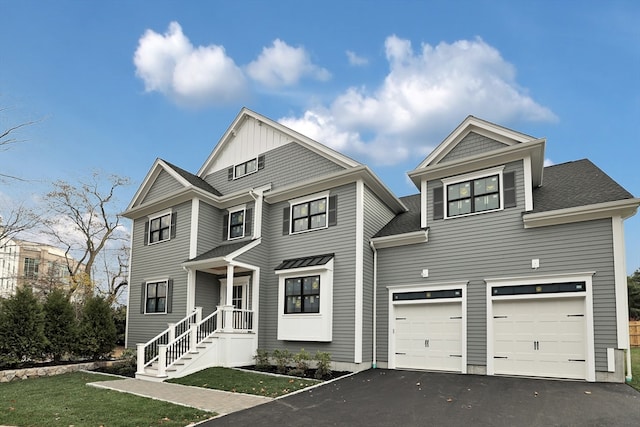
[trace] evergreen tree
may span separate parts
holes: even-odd
[[[45,335],[48,340],[48,344],[46,348],[47,353],[57,362],[66,354],[72,353],[76,342],[77,332],[77,324],[73,308],[65,292],[60,289],[54,289],[47,297],[46,301],[43,307],[45,319],[44,328]]]
[[[47,341],[44,331],[44,318],[42,306],[34,295],[30,287],[20,287],[13,296],[3,301],[0,307],[0,363],[9,365],[43,358]]]
[[[640,319],[640,269],[637,269],[632,276],[628,276],[627,280],[628,288],[628,294],[629,316],[630,319]]]
[[[116,342],[116,330],[114,322],[112,309],[105,299],[95,296],[86,300],[83,310],[80,324],[79,345],[79,353],[90,357],[95,360],[106,357],[115,348]]]

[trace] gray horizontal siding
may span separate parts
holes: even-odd
[[[198,229],[197,236],[197,256],[218,246],[219,246],[222,241],[223,217],[223,211],[206,203],[202,202],[201,201],[199,211]]]
[[[144,244],[144,234],[146,218],[136,219],[133,224],[133,233],[131,257],[131,281],[129,289],[129,316],[127,325],[128,331],[128,347],[134,347],[136,343],[144,343],[166,328],[168,322],[174,322],[183,318],[186,314],[186,302],[187,274],[179,265],[188,258],[191,216],[191,202],[187,202],[172,208],[177,214],[176,237],[168,241],[146,246]],[[151,280],[164,278],[173,279],[172,314],[141,314],[140,310],[142,295],[142,283]]]
[[[373,361],[373,259],[373,253],[369,245],[370,238],[374,235],[395,216],[393,212],[372,192],[369,188],[365,186],[363,205],[364,207],[363,242],[360,243],[363,245],[363,332],[363,362]]]
[[[157,178],[154,182],[152,186],[143,200],[142,203],[146,203],[158,199],[160,199],[173,192],[183,189],[183,186],[173,177],[169,173],[162,169]]]
[[[202,307],[202,316],[203,318],[215,311],[220,302],[219,298],[220,296],[220,282],[216,276],[205,272],[197,271],[196,276],[195,305],[197,307]]]
[[[606,370],[606,347],[616,347],[615,299],[613,263],[612,227],[608,219],[530,229],[524,229],[522,219],[524,201],[522,172],[519,168],[515,178],[518,188],[518,207],[501,211],[444,220],[434,220],[429,211],[429,243],[380,250],[378,272],[378,352],[381,360],[386,360],[388,331],[388,293],[386,286],[404,284],[433,284],[455,280],[468,281],[468,364],[486,365],[486,287],[484,279],[503,277],[532,276],[542,274],[593,271],[597,272],[593,278],[594,328],[597,370]],[[540,270],[531,270],[531,261],[534,257],[540,259]],[[423,268],[429,268],[429,278],[421,278],[420,273]],[[519,165],[519,163],[507,166],[509,170]],[[431,205],[431,190],[427,204]]]
[[[273,189],[292,184],[338,171],[343,169],[342,167],[324,157],[317,154],[303,147],[297,143],[293,142],[265,153],[265,168],[252,174],[234,180],[228,181],[228,168],[214,172],[204,178],[207,182],[224,194],[229,194],[237,191],[256,187],[271,183]]]
[[[325,229],[294,235],[282,236],[282,211],[289,203],[283,202],[268,206],[263,231],[268,251],[267,268],[262,271],[260,289],[260,324],[259,347],[272,351],[274,349],[288,349],[296,353],[302,348],[314,354],[317,350],[331,352],[333,361],[354,362],[354,337],[355,319],[354,315],[355,279],[355,183],[331,190],[331,195],[337,195],[337,225]],[[278,277],[273,270],[282,260],[324,253],[335,253],[333,287],[333,340],[329,343],[277,341],[278,314]]]
[[[507,147],[505,144],[486,137],[473,132],[471,132],[461,140],[439,163],[451,162],[462,158],[484,153]]]

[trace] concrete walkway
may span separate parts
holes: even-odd
[[[132,379],[124,379],[89,383],[88,385],[99,388],[114,390],[199,409],[211,412],[215,412],[219,415],[224,415],[272,401],[272,398],[202,388],[162,382],[163,383]]]

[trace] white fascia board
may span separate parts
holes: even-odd
[[[519,160],[523,160],[526,156],[530,156],[532,169],[532,181],[530,185],[537,188],[541,183],[544,158],[544,154],[546,139],[538,139],[526,142],[485,153],[463,158],[455,161],[432,165],[411,171],[407,174],[417,187],[420,188],[420,183],[422,179],[430,180],[444,178],[486,168]]]
[[[242,264],[233,259],[256,247],[261,243],[261,239],[256,239],[235,251],[227,255],[198,261],[186,261],[180,264],[181,267],[192,269],[214,267],[222,266],[228,264],[236,266],[240,266]]]
[[[166,171],[168,173],[185,188],[192,185],[183,177],[177,173],[174,169],[169,166],[161,159],[157,158],[147,174],[145,178],[132,199],[132,200],[127,208],[127,211],[131,209],[136,205],[138,201],[144,199],[162,170]]]
[[[428,242],[428,229],[412,232],[369,239],[377,251],[379,249],[394,247],[403,246]]]
[[[640,199],[634,198],[589,205],[528,214],[523,215],[524,228],[532,228],[578,222],[607,218],[619,216],[625,219],[635,214],[640,203]]]
[[[264,194],[265,200],[271,204],[293,199],[356,182],[360,179],[384,202],[397,213],[408,211],[406,207],[371,171],[368,167],[362,165],[357,167],[337,172],[317,178],[285,186],[273,191]]]
[[[234,259],[235,258],[243,254],[259,245],[261,242],[261,238],[254,240],[250,243],[242,247],[228,255],[224,257],[225,261],[232,263]]]

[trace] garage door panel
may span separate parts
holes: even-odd
[[[500,374],[586,379],[586,326],[584,314],[584,298],[579,298],[566,298],[493,301],[494,353],[494,372]]]
[[[396,367],[402,368],[456,371],[461,371],[462,349],[462,309],[460,303],[431,303],[429,304],[420,304],[400,305],[395,307],[395,340],[396,344],[395,351]]]

